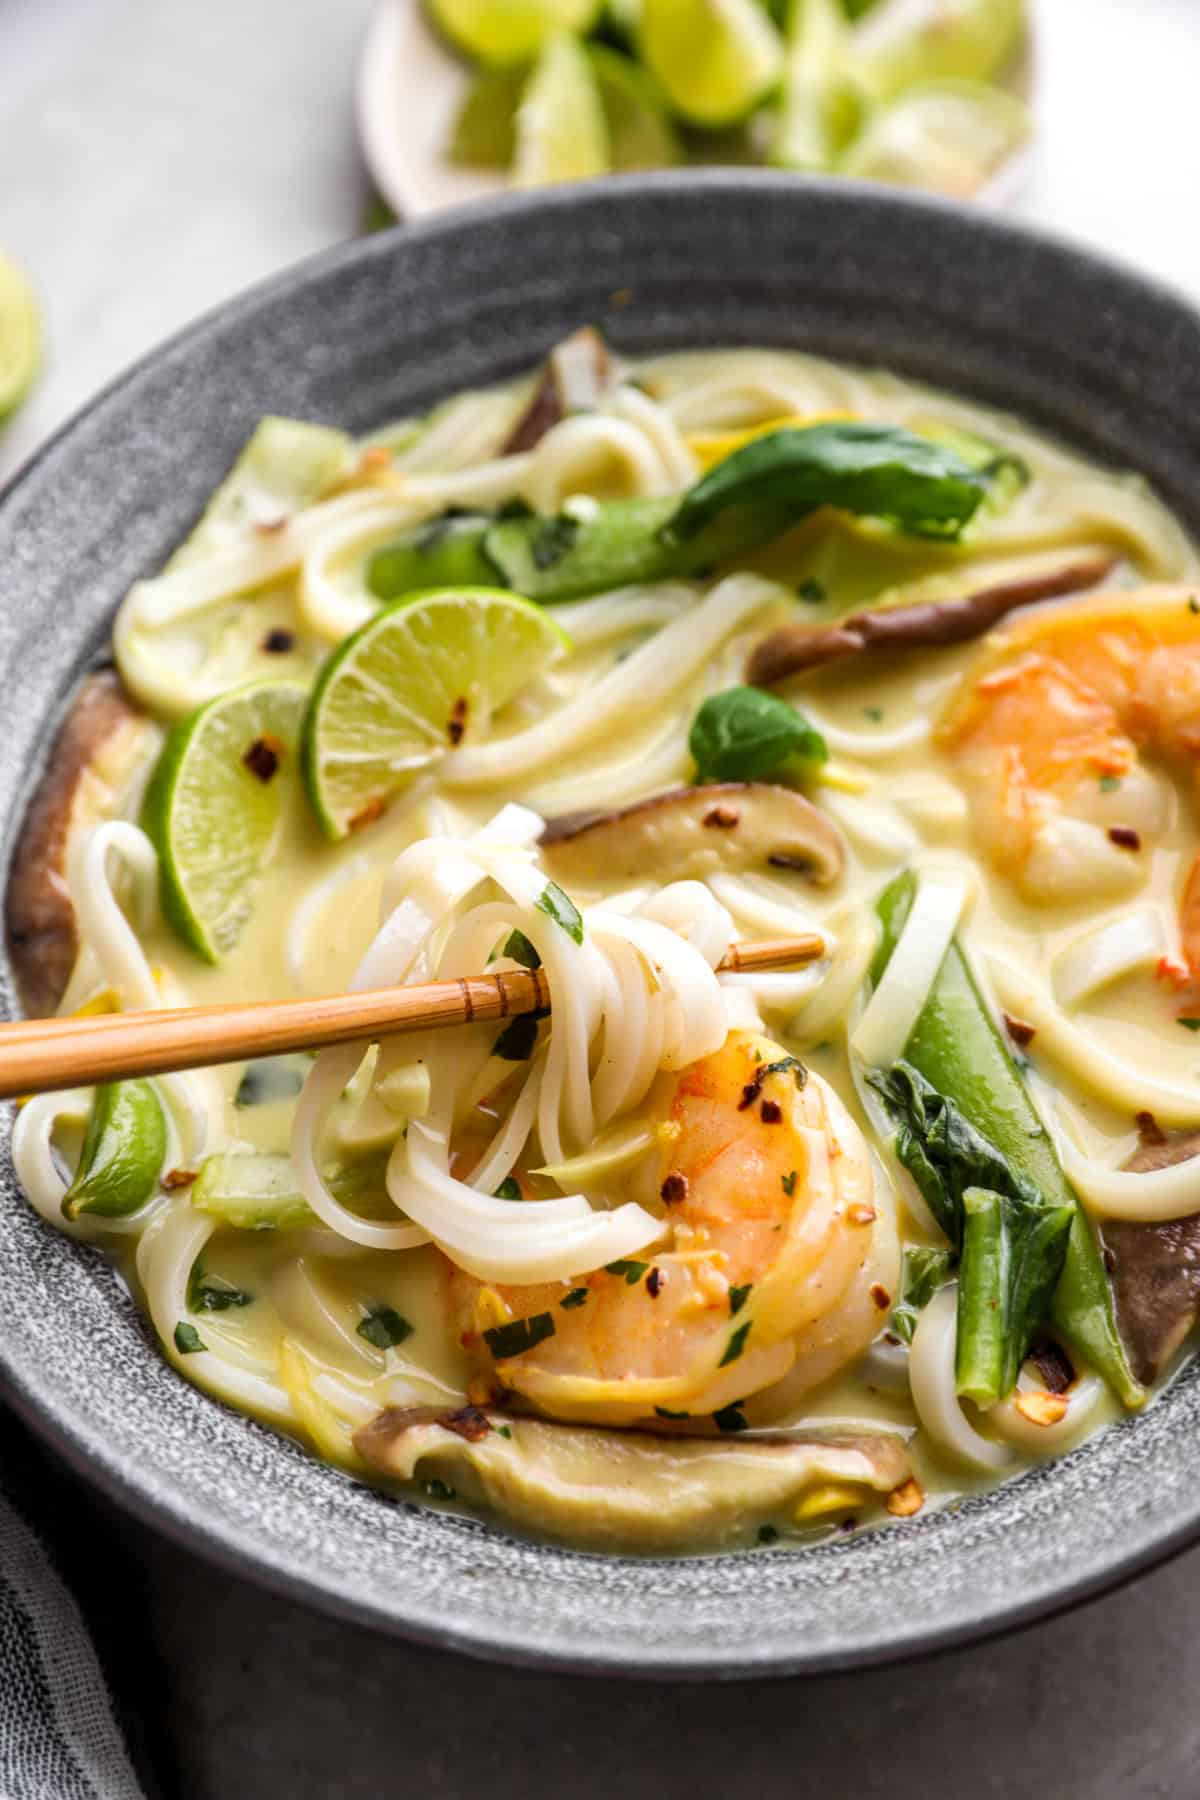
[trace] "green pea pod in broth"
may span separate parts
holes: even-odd
[[[1049,1314],[1050,1321],[1087,1362],[1110,1384],[1127,1407],[1142,1404],[1146,1394],[1133,1375],[1116,1323],[1111,1292],[1098,1241],[1060,1166],[1050,1138],[1030,1098],[1020,1072],[992,1018],[960,946],[955,940],[950,946],[904,1050],[904,1061],[953,1106],[1005,1161],[1015,1190],[1034,1191],[1048,1207],[1069,1209],[1071,1216],[1066,1250]],[[876,904],[883,935],[871,973],[877,983],[898,941],[916,893],[916,877],[906,872],[889,885]]]
[[[64,1215],[72,1221],[81,1215],[115,1218],[135,1213],[155,1192],[166,1155],[167,1137],[163,1108],[154,1087],[145,1080],[98,1085],[95,1091],[78,1167],[61,1205]]]

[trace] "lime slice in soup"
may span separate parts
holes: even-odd
[[[1031,118],[1022,103],[1006,92],[977,83],[946,81],[917,86],[876,114],[842,161],[844,172],[855,176],[934,192],[966,200],[980,191],[1031,136]]]
[[[175,726],[167,738],[147,789],[141,820],[159,854],[161,910],[170,925],[197,954],[214,964],[234,946],[250,913],[254,889],[272,849],[292,784],[307,690],[298,683],[280,681],[253,684],[224,693]]]
[[[510,592],[480,588],[410,595],[380,611],[336,650],[321,673],[304,723],[302,765],[306,789],[323,831],[336,839],[376,818],[416,772],[434,762],[468,735],[485,729],[492,715],[569,648],[569,640],[546,612]]]
[[[524,90],[516,116],[512,177],[515,185],[523,188],[602,175],[611,169],[609,134],[597,81],[584,46],[565,32],[548,41]]]
[[[777,82],[783,70],[784,52],[781,37],[758,0],[643,0],[639,36],[642,58],[661,84],[678,114],[693,124],[716,128],[741,121]]]
[[[454,46],[482,63],[509,64],[531,60],[554,33],[562,31],[583,33],[590,29],[600,12],[601,0],[426,0],[428,12],[436,26]]]
[[[37,374],[41,362],[42,339],[40,309],[29,282],[19,267],[0,253],[0,420],[13,412],[26,396]]]

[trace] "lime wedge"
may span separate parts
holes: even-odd
[[[849,32],[841,0],[793,0],[789,20],[787,59],[782,97],[771,150],[771,160],[779,166],[817,171],[828,169],[859,126],[860,101],[846,74],[845,55]]]
[[[411,594],[381,611],[336,649],[320,673],[303,726],[302,767],[306,790],[324,833],[336,839],[378,817],[415,772],[433,763],[468,734],[484,732],[493,713],[569,648],[569,639],[544,610],[508,591],[477,588]]]
[[[31,286],[21,269],[0,253],[0,420],[8,416],[22,402],[32,385],[40,366],[42,350],[42,334],[40,310]]]
[[[785,62],[782,42],[765,9],[754,0],[643,0],[639,35],[642,58],[664,88],[677,112],[690,123],[712,127],[734,124],[747,116],[779,79]]]
[[[876,114],[840,164],[845,173],[876,181],[921,189],[961,199],[973,197],[1028,140],[1033,126],[1026,106],[1005,91],[974,82],[944,81],[919,84]]]
[[[587,44],[585,50],[596,83],[608,133],[611,166],[618,171],[670,166],[682,160],[682,147],[669,115],[669,102],[653,77],[631,58],[603,45]],[[452,162],[477,167],[503,169],[511,165],[516,150],[516,116],[530,71],[516,67],[480,70],[469,87],[455,123],[449,149]]]
[[[886,0],[873,7],[853,33],[852,48],[855,74],[867,94],[877,102],[889,100],[916,83],[946,80],[991,81],[1016,58],[1027,33],[1027,0]]]
[[[254,888],[274,843],[289,791],[307,690],[299,683],[275,680],[237,688],[217,697],[171,729],[149,781],[141,819],[159,854],[161,907],[168,923],[197,954],[213,964],[233,947],[250,913]]]
[[[474,59],[490,64],[510,64],[531,61],[551,36],[560,31],[584,33],[595,23],[603,0],[426,0],[427,9],[434,24],[454,46]]]
[[[596,79],[584,46],[576,39],[562,32],[548,41],[538,60],[516,114],[516,137],[512,170],[514,185],[523,188],[605,174],[611,168],[609,135]]]
[[[448,150],[449,159],[456,164],[484,168],[507,169],[513,160],[516,140],[515,124],[517,111],[529,74],[526,67],[482,68],[469,85],[455,121]]]

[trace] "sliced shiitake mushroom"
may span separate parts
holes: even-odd
[[[1114,1298],[1119,1327],[1137,1379],[1148,1384],[1156,1379],[1200,1318],[1200,1217],[1199,1213],[1168,1221],[1149,1224],[1106,1219],[1101,1230],[1104,1244],[1109,1254]],[[1200,1132],[1171,1133],[1160,1141],[1145,1141],[1123,1167],[1131,1172],[1153,1172],[1200,1156]]]
[[[675,788],[616,810],[571,813],[548,819],[540,841],[545,863],[566,885],[632,881],[651,876],[660,882],[719,871],[768,866],[798,870],[818,885],[828,885],[838,878],[846,860],[841,836],[831,821],[805,798],[790,788],[761,781]]]
[[[157,739],[153,724],[130,704],[115,673],[105,671],[88,677],[80,688],[59,731],[45,771],[27,809],[10,870],[6,901],[7,941],[22,1004],[31,1016],[54,1013],[66,988],[79,949],[76,921],[66,884],[67,855],[74,835],[111,815],[137,768]]]
[[[515,423],[500,454],[511,454],[532,449],[553,426],[573,413],[594,408],[615,377],[615,365],[601,334],[592,327],[584,327],[570,335],[550,352],[540,372],[529,404]]]
[[[959,598],[885,607],[859,612],[827,625],[787,624],[768,634],[748,656],[746,682],[765,687],[816,666],[873,651],[949,646],[983,635],[1009,613],[1025,605],[1094,587],[1107,576],[1114,558],[1098,555],[1016,580],[991,586]]]

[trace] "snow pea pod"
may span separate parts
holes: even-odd
[[[994,1190],[970,1187],[963,1195],[962,1249],[959,1273],[956,1381],[958,1394],[986,1407],[1011,1392],[1037,1327],[1049,1313],[1062,1267],[1074,1212],[1070,1207],[1052,1205],[1040,1200],[1031,1205]]]
[[[167,1140],[164,1113],[155,1088],[145,1080],[98,1085],[95,1091],[77,1171],[62,1201],[63,1215],[72,1220],[83,1214],[105,1217],[124,1217],[138,1210],[155,1191],[166,1154]]]
[[[1048,1206],[1070,1208],[1072,1215],[1065,1257],[1049,1317],[1068,1342],[1107,1380],[1128,1407],[1140,1404],[1146,1395],[1134,1377],[1116,1325],[1111,1292],[1097,1239],[1063,1172],[1049,1136],[1029,1096],[1020,1073],[988,1009],[958,942],[951,944],[904,1050],[904,1061],[947,1098],[1005,1160],[1017,1184],[1031,1185]],[[890,884],[876,904],[883,934],[871,976],[877,982],[896,945],[916,894],[916,878],[908,871]]]

